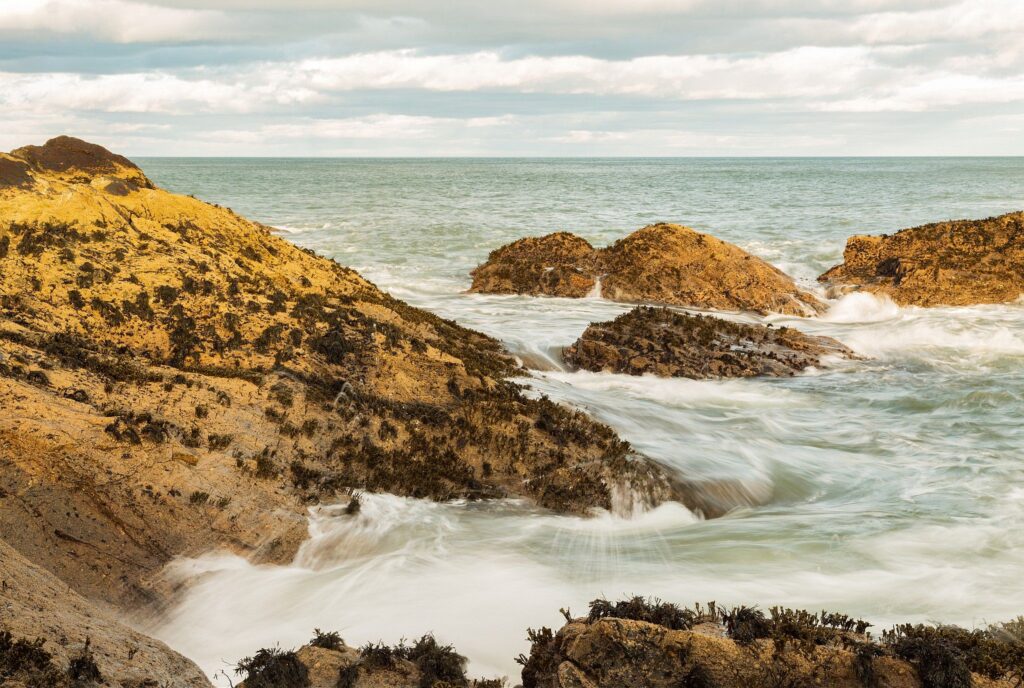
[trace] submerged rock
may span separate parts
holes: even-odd
[[[603,371],[636,375],[651,374],[665,377],[710,378],[765,376],[790,376],[807,368],[821,366],[825,358],[831,356],[853,358],[856,354],[836,340],[828,337],[808,335],[791,328],[736,323],[712,316],[683,314],[669,309],[640,306],[609,322],[591,324],[574,344],[566,348],[563,354],[565,362],[572,367],[598,372]]]
[[[486,262],[473,271],[471,291],[485,293],[544,295],[578,298],[595,292],[608,299],[629,302],[649,302],[709,309],[811,315],[824,309],[822,303],[811,294],[799,289],[791,278],[773,266],[730,243],[679,225],[658,223],[639,230],[603,249],[595,249],[585,240],[565,232],[519,240],[493,251]]]
[[[924,306],[988,304],[1014,301],[1024,293],[1024,211],[980,220],[961,220],[937,223],[906,229],[892,235],[872,236],[854,236],[848,239],[842,264],[833,267],[818,278],[836,296],[852,290],[860,290],[887,295],[898,304]]]

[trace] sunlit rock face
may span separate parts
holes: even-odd
[[[86,596],[125,607],[160,602],[167,592],[152,575],[176,555],[225,547],[257,561],[288,562],[307,535],[307,505],[363,490],[439,500],[519,496],[557,512],[580,514],[615,507],[624,489],[651,506],[677,497],[677,487],[665,470],[634,452],[609,427],[545,398],[529,398],[507,377],[526,374],[495,340],[394,299],[350,269],[297,247],[231,210],[157,188],[128,160],[89,143],[63,137],[0,157],[0,489],[0,502],[0,539]]]
[[[1024,212],[1016,212],[981,220],[961,220],[929,224],[903,230],[892,235],[849,237],[844,253],[844,262],[833,267],[818,278],[835,296],[855,289],[887,295],[900,305],[933,306],[954,306],[1011,302],[1024,294]]]
[[[815,296],[798,288],[792,279],[773,266],[732,244],[680,225],[658,223],[639,230],[603,249],[595,249],[584,240],[566,232],[519,240],[493,251],[486,262],[473,271],[471,291],[483,293],[507,293],[572,297],[579,298],[592,293],[616,301],[657,303],[718,310],[812,315],[823,310],[823,305]]]

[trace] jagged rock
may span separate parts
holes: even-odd
[[[933,306],[947,305],[952,306],[1008,302],[1018,299],[1024,291],[1024,211],[981,220],[961,220],[937,223],[906,229],[892,235],[872,236],[854,236],[848,239],[842,264],[833,267],[818,278],[835,297],[850,290],[860,290],[887,295],[900,305]]]
[[[792,279],[773,266],[733,245],[711,236],[675,224],[655,224],[639,230],[603,249],[594,249],[584,240],[566,232],[519,240],[493,251],[486,262],[473,271],[472,292],[580,297],[595,292],[608,299],[629,302],[650,302],[708,309],[812,315],[824,309],[822,303],[811,294],[799,289]]]
[[[81,654],[86,643],[106,686],[129,688],[160,685],[169,688],[201,688],[211,685],[198,667],[160,642],[134,631],[72,590],[50,573],[26,560],[12,547],[0,540],[0,632],[8,631],[16,640],[42,641],[41,648],[51,656],[52,667],[34,667],[37,681],[25,685],[65,687],[92,685],[67,680],[67,668],[71,660]],[[0,656],[0,684],[16,688],[18,676],[3,676],[4,658]],[[53,672],[50,676],[39,676],[48,668]]]
[[[609,322],[591,324],[576,342],[563,351],[564,361],[572,367],[598,372],[604,371],[636,375],[651,374],[665,377],[710,378],[765,376],[790,376],[807,368],[821,366],[824,358],[831,356],[854,358],[855,354],[835,339],[805,334],[792,328],[737,323],[711,316],[683,314],[668,309],[640,306]]]

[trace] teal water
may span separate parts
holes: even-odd
[[[292,240],[351,266],[398,297],[501,338],[512,351],[544,369],[529,381],[535,389],[588,410],[652,457],[688,475],[742,480],[765,504],[702,522],[678,505],[667,505],[631,521],[605,515],[589,520],[552,516],[520,503],[438,505],[382,496],[371,497],[357,523],[324,509],[311,515],[311,539],[290,567],[265,567],[216,553],[174,563],[168,573],[190,583],[176,607],[150,629],[212,672],[263,645],[301,645],[314,627],[338,629],[350,644],[412,636],[430,630],[468,655],[476,673],[516,676],[512,657],[526,647],[525,627],[558,624],[560,606],[582,611],[589,598],[636,593],[671,599],[829,607],[882,624],[905,620],[937,620],[971,625],[1010,618],[1024,611],[1024,304],[931,310],[898,307],[866,295],[847,296],[818,319],[768,318],[839,338],[869,359],[785,380],[685,381],[562,371],[557,352],[592,322],[627,310],[608,301],[468,295],[469,272],[490,250],[521,236],[569,229],[600,246],[655,220],[681,222],[733,242],[778,265],[813,289],[815,276],[840,260],[846,237],[960,217],[982,217],[1024,208],[1024,158],[881,159],[367,160],[149,159],[140,164],[159,185],[218,203],[280,229]]]

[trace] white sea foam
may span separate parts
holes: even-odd
[[[899,317],[900,309],[888,296],[871,294],[866,292],[854,292],[844,296],[829,308],[823,319],[830,322],[843,323],[874,323],[887,321]]]

